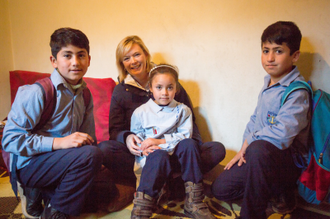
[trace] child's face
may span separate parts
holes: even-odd
[[[123,60],[123,64],[127,72],[134,77],[136,77],[145,76],[147,73],[146,66],[146,62],[147,58],[141,47],[137,44],[133,44],[130,50],[124,55]]]
[[[261,59],[262,61],[262,65],[265,70],[270,76],[273,82],[277,82],[287,74],[292,71],[292,67],[295,62],[299,59],[300,52],[298,51],[294,52],[291,56],[290,54],[290,50],[286,43],[284,43],[281,45],[275,43],[265,42],[262,45],[262,55]]]
[[[56,59],[52,56],[50,58],[52,64],[54,68],[56,68],[59,72],[65,79],[70,84],[74,85],[78,84],[80,80],[85,74],[90,64],[91,57],[87,53],[86,49],[81,48],[71,45],[67,45],[66,47],[62,47],[62,48],[58,53]]]
[[[176,92],[176,83],[174,77],[169,73],[161,74],[157,73],[152,80],[151,88],[150,89],[153,94],[154,100],[158,105],[167,105],[174,99]]]

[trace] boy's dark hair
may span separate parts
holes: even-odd
[[[90,47],[89,46],[89,41],[87,37],[84,33],[79,30],[71,28],[62,28],[55,30],[53,34],[51,36],[50,42],[51,52],[55,59],[57,58],[57,53],[64,47],[71,45],[81,48],[86,49],[87,53],[89,54]]]
[[[295,23],[288,21],[279,21],[273,24],[272,24],[265,29],[261,37],[261,41],[263,45],[267,40],[270,43],[275,43],[281,45],[283,44],[281,43],[286,43],[290,50],[290,55],[299,50],[302,37],[302,35],[299,29]]]

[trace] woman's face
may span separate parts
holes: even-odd
[[[134,77],[141,77],[145,76],[146,73],[147,75],[147,68],[146,64],[147,58],[141,47],[137,44],[133,44],[131,48],[123,57],[123,64],[127,72]]]

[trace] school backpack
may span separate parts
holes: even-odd
[[[39,122],[34,128],[31,132],[34,132],[42,128],[51,118],[55,110],[56,104],[57,103],[56,90],[50,78],[51,77],[46,77],[35,82],[41,89],[43,93],[44,102],[45,106],[43,111]],[[91,93],[90,91],[86,86],[83,91],[83,96],[85,108],[89,105],[91,98]],[[7,167],[8,173],[10,170],[10,153],[2,150],[2,154],[4,162]],[[17,157],[19,156],[15,155],[13,157],[12,168],[16,168]],[[17,194],[16,182],[11,184],[15,193],[16,196]],[[12,183],[12,176],[10,176]]]
[[[283,96],[282,105],[283,105],[287,97],[293,92],[298,89],[305,89],[312,94],[312,102],[311,133],[311,137],[308,161],[298,181],[298,193],[306,202],[314,204],[319,204],[322,202],[330,203],[330,126],[330,94],[320,90],[313,91],[308,83],[301,81],[293,81],[287,88]]]

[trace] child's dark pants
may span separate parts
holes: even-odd
[[[156,150],[148,155],[147,157],[145,166],[143,167],[139,186],[137,191],[143,192],[148,195],[155,198],[158,194],[162,188],[164,184],[170,177],[171,173],[176,172],[181,172],[183,181],[188,182],[198,183],[202,182],[202,174],[200,165],[201,161],[199,149],[197,144],[195,144],[195,141],[191,139],[184,139],[177,145],[173,154],[169,155],[167,151],[161,150]]]

